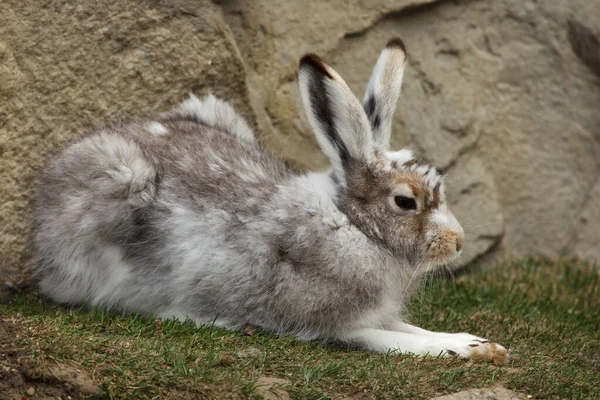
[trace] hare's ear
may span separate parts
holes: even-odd
[[[391,127],[392,118],[396,108],[398,98],[400,93],[406,60],[406,52],[405,47],[402,41],[399,37],[394,37],[388,41],[386,47],[381,53],[370,78],[364,98],[363,103],[364,108],[369,120],[373,134],[373,139],[376,146],[388,149],[390,145]]]
[[[372,152],[372,134],[367,117],[360,103],[339,74],[314,54],[308,54],[301,59],[299,70],[299,84],[304,107],[310,124],[315,133],[318,142],[322,150],[330,159],[338,177],[343,177],[343,170],[352,160],[367,160]]]

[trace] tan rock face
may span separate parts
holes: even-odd
[[[34,179],[43,162],[43,155],[79,135],[84,129],[106,122],[125,118],[149,116],[154,112],[165,110],[179,102],[191,91],[202,93],[212,91],[234,102],[237,109],[253,120],[244,82],[244,70],[231,35],[220,14],[220,10],[209,1],[172,1],[161,3],[108,1],[55,2],[51,1],[25,2],[8,0],[0,3],[0,221],[0,263],[5,275],[13,276],[28,259],[27,243],[31,220],[30,201]]]
[[[230,101],[255,125],[263,143],[273,152],[302,170],[326,168],[327,161],[319,152],[302,111],[295,76],[297,59],[307,51],[317,52],[329,61],[347,80],[360,98],[382,45],[393,35],[402,35],[408,47],[409,65],[394,128],[393,145],[410,146],[447,172],[449,198],[468,235],[465,263],[481,255],[572,254],[600,262],[598,211],[600,207],[600,64],[593,49],[600,49],[600,27],[593,15],[594,2],[560,0],[552,2],[509,0],[501,2],[451,2],[424,0],[330,1],[285,2],[277,0],[211,2],[202,0],[178,0],[135,3],[111,0],[66,2],[5,0],[0,7],[0,279],[13,279],[27,262],[32,184],[46,153],[56,149],[88,128],[108,121],[147,116],[170,107],[191,91],[201,94],[211,91]]]

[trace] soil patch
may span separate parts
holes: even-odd
[[[62,364],[39,357],[34,358],[30,356],[36,333],[26,327],[21,320],[0,314],[0,392],[4,399],[10,400],[17,399],[69,398],[76,399],[99,394],[101,390],[100,386],[92,380],[87,372],[77,366]]]

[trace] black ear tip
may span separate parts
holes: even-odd
[[[406,53],[406,48],[404,43],[400,37],[397,36],[392,38],[387,42],[386,48],[397,48],[401,50],[405,53]]]
[[[310,68],[325,75],[331,79],[334,79],[330,73],[327,68],[326,64],[320,57],[313,53],[308,53],[301,58],[299,65],[300,69]]]

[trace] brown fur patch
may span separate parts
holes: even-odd
[[[313,53],[308,53],[302,57],[299,64],[301,69],[305,67],[311,67],[319,71],[325,75],[329,78],[333,80],[334,78],[330,73],[328,69],[327,64],[317,55]]]
[[[403,167],[408,168],[419,163],[416,159],[412,159],[402,164]]]
[[[428,259],[432,261],[443,261],[453,255],[457,250],[457,243],[461,248],[464,241],[463,237],[456,233],[447,229],[444,229],[439,237],[433,240],[430,245],[428,253]]]
[[[440,191],[442,186],[438,183],[434,189],[432,194],[432,198],[429,204],[430,208],[434,209],[438,208],[441,202],[441,195]]]
[[[437,209],[442,202],[441,197],[441,185],[438,184],[432,192],[432,196],[429,196],[429,191],[427,186],[421,175],[408,172],[399,172],[394,177],[394,184],[399,185],[405,184],[409,186],[412,191],[414,196],[419,200],[420,204],[424,205],[422,211],[431,211]]]
[[[401,173],[395,175],[393,181],[395,185],[407,185],[411,190],[414,196],[423,204],[424,196],[426,192],[426,188],[423,181],[419,179],[419,177],[413,174],[408,173]]]
[[[385,168],[387,161],[385,154],[383,150],[377,149],[374,153],[374,157],[373,166],[375,170],[382,170]]]
[[[355,160],[346,165],[347,195],[340,207],[361,230],[369,236],[379,240],[394,250],[402,250],[403,255],[416,262],[425,258],[437,261],[444,261],[456,251],[456,240],[449,244],[440,239],[434,246],[430,255],[429,249],[433,246],[423,246],[426,242],[425,235],[429,226],[433,210],[428,203],[431,191],[422,172],[414,170],[409,170],[403,165],[396,163],[396,169],[390,169],[391,162],[386,156],[385,152],[376,150],[370,163],[366,163]],[[410,213],[399,213],[394,210],[390,210],[390,201],[389,197],[399,185],[406,185],[412,192],[419,204],[419,209]],[[414,161],[409,164],[422,165],[418,162]]]
[[[406,48],[404,43],[400,37],[393,37],[387,42],[386,47],[389,48],[397,48],[401,50],[406,54]]]
[[[473,349],[470,359],[476,361],[491,362],[497,365],[501,365],[507,362],[509,357],[508,351],[501,346],[495,343],[487,343]]]

